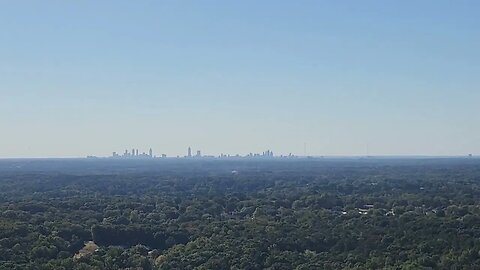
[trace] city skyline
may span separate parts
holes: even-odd
[[[139,155],[139,150],[134,148],[130,151],[127,149],[121,154],[115,151],[109,156],[102,156],[88,155],[87,158],[105,158],[128,159],[140,159],[163,158],[186,158],[188,159],[203,158],[245,158],[313,158],[317,157],[324,158],[347,157],[364,157],[368,158],[381,157],[404,158],[413,157],[430,157],[434,158],[447,157],[459,157],[478,158],[478,156],[470,153],[461,155],[442,156],[422,155],[370,155],[368,152],[363,155],[306,155],[308,154],[298,155],[290,153],[286,154],[279,154],[275,155],[273,151],[269,149],[262,152],[254,153],[256,152],[250,152],[246,154],[232,153],[208,154],[202,154],[202,150],[196,150],[195,156],[193,153],[193,148],[189,146],[184,155],[172,155],[170,156],[164,153],[154,154],[153,148],[150,148],[148,153],[143,152]]]
[[[251,152],[245,155],[235,154],[231,154],[223,153],[216,155],[202,155],[202,150],[197,150],[195,155],[192,154],[192,147],[188,146],[186,153],[187,154],[182,157],[187,158],[200,158],[204,157],[211,158],[219,157],[217,158],[238,157],[252,157],[274,158],[274,152],[270,150],[263,151],[262,153],[253,153]],[[145,152],[139,153],[139,149],[134,148],[129,152],[128,148],[121,154],[117,153],[119,152],[114,151],[110,157],[111,158],[124,158],[133,159],[156,158],[165,158],[169,156],[167,154],[163,153],[157,156],[152,153],[154,153],[152,148],[149,149],[148,154]],[[279,157],[297,157],[291,153],[287,155],[279,155]],[[87,158],[94,158],[103,157],[103,156],[88,155]],[[183,156],[178,155],[171,157],[176,157],[178,158]]]

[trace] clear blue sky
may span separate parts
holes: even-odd
[[[24,1],[0,1],[0,157],[35,157],[105,155],[133,147],[146,151],[151,145],[156,154],[183,155],[189,145],[208,154],[260,152],[267,149],[280,153],[303,154],[303,146],[306,142],[309,155],[364,155],[368,144],[371,155],[412,154],[447,155],[480,154],[480,1],[277,1]]]

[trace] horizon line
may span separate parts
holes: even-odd
[[[186,159],[190,160],[207,159],[247,159],[258,160],[281,159],[329,159],[356,158],[365,159],[372,158],[370,159],[381,158],[398,158],[402,159],[417,158],[439,158],[437,159],[446,158],[480,158],[480,155],[473,154],[453,155],[440,155],[418,154],[397,154],[375,155],[354,155],[296,155],[292,156],[284,155],[279,155],[271,157],[266,157],[258,156],[260,157],[241,155],[237,156],[237,155],[224,156],[216,155],[207,155],[199,157],[191,156],[193,157],[183,156],[170,156],[164,157],[158,156],[146,158],[124,158],[120,156],[117,158],[109,156],[69,156],[35,157],[0,157],[0,160],[29,160],[62,159],[68,159],[73,160],[86,159],[93,160],[97,159],[106,160],[153,160],[176,159]]]

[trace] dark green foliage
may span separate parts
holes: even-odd
[[[60,174],[49,171],[38,173],[0,171],[0,269],[480,269],[480,163],[472,161],[413,161],[343,162],[315,160],[311,161],[241,162],[196,162],[181,164],[154,164],[162,168],[135,172],[126,171],[109,174]],[[86,242],[93,240],[100,247],[96,250],[73,259]],[[238,174],[231,175],[231,169],[239,170]]]
[[[189,239],[187,234],[184,232],[178,232],[166,234],[162,232],[162,228],[156,226],[152,227],[145,226],[143,227],[132,225],[127,226],[123,225],[94,225],[92,228],[92,237],[95,243],[104,246],[112,245],[123,246],[133,246],[138,244],[142,244],[154,249],[160,249],[162,250],[170,247],[176,244],[183,244],[187,243]]]

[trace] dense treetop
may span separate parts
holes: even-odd
[[[20,160],[0,161],[0,269],[480,269],[480,159],[347,160],[313,159],[312,160],[230,161],[198,161],[176,160],[136,162],[100,160],[95,161],[75,160]]]

